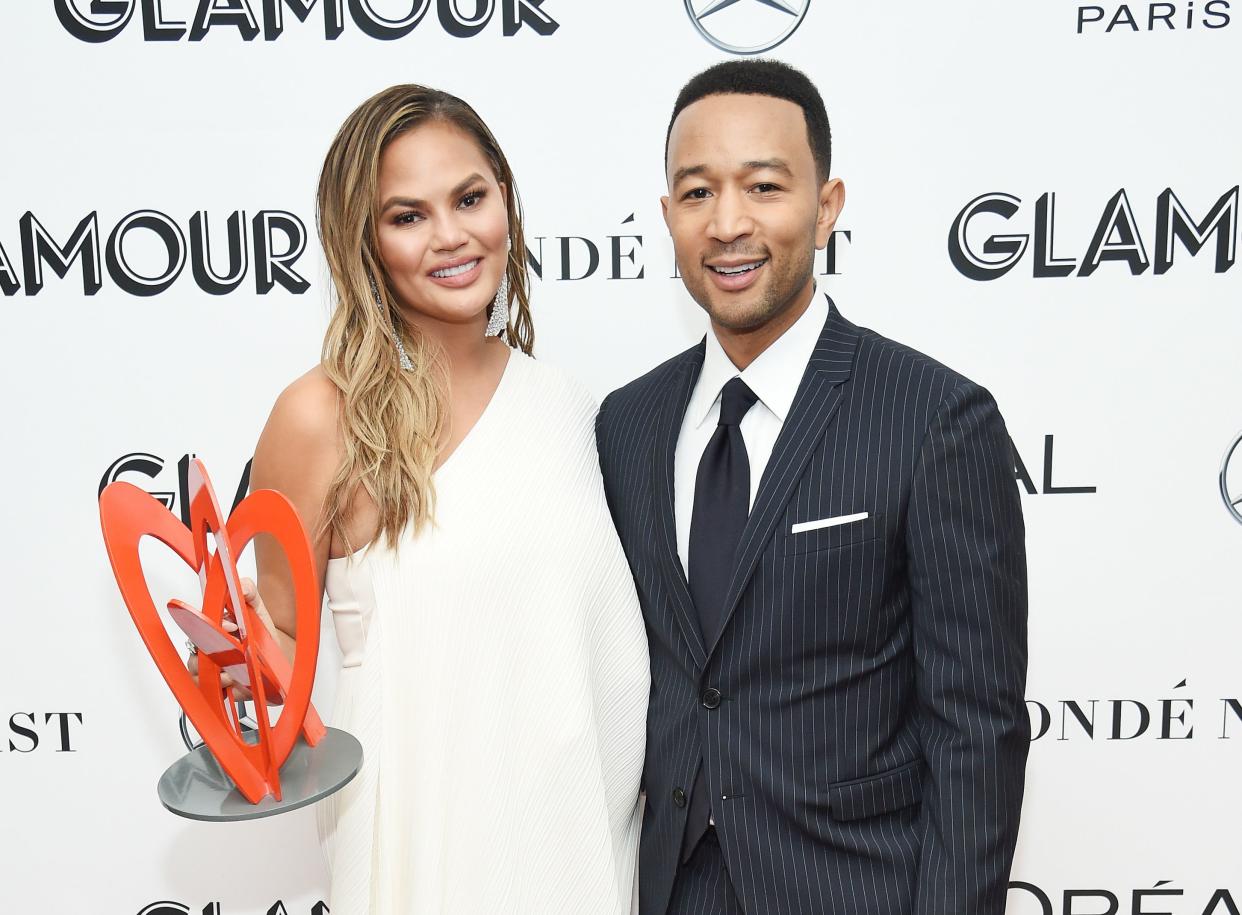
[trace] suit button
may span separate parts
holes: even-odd
[[[701,700],[703,706],[709,710],[718,708],[721,702],[722,694],[717,688],[708,688],[703,694]]]
[[[679,808],[684,808],[687,801],[685,791],[680,787],[676,787],[672,793],[673,803]]]

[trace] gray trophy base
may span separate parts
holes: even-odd
[[[327,733],[317,746],[309,747],[301,736],[280,771],[282,799],[278,801],[269,796],[253,805],[240,794],[205,745],[183,757],[166,770],[158,784],[159,799],[166,808],[177,815],[200,821],[236,821],[256,819],[286,812],[311,804],[332,794],[353,779],[362,765],[362,747],[355,737],[342,730],[327,727]]]

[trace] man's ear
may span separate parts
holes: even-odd
[[[824,182],[819,191],[816,227],[816,238],[815,245],[817,249],[823,249],[827,244],[845,202],[845,187],[843,181],[837,177]]]

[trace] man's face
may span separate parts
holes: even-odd
[[[826,244],[844,198],[840,181],[819,182],[801,107],[790,101],[761,95],[721,94],[708,96],[687,106],[676,118],[670,135],[667,168],[669,195],[661,200],[681,275],[689,292],[718,325],[740,333],[760,327],[794,303],[813,281],[814,251]]]

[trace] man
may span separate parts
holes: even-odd
[[[830,133],[821,97],[805,75],[776,61],[740,60],[720,64],[691,79],[677,99],[667,137],[664,212],[685,287],[711,318],[705,341],[610,395],[601,408],[596,432],[608,499],[639,588],[649,635],[652,668],[640,874],[641,915],[744,912],[759,915],[1001,915],[1018,827],[1029,732],[1025,710],[1026,592],[1024,532],[1008,433],[988,392],[925,356],[849,322],[813,284],[814,251],[825,246],[844,201],[844,187],[830,172]]]

